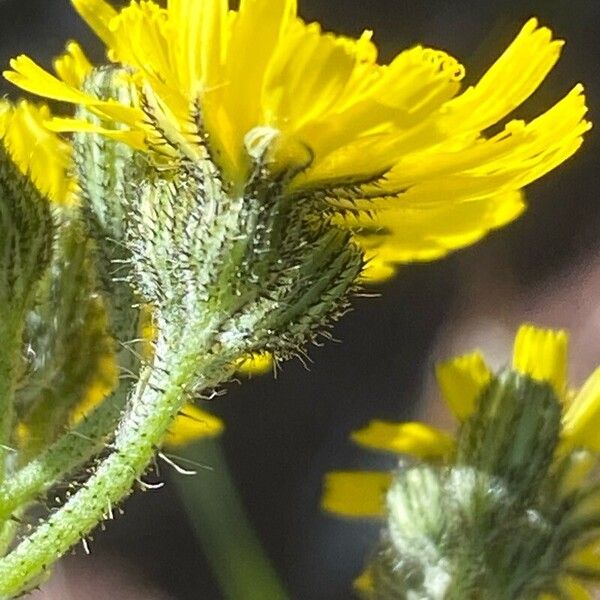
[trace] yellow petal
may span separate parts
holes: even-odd
[[[246,134],[260,123],[261,100],[266,71],[278,45],[283,38],[287,28],[296,15],[296,0],[241,0],[238,12],[232,22],[227,59],[224,69],[226,85],[223,89],[223,110],[227,113],[231,131],[229,140],[223,143],[234,157],[239,174],[244,174],[243,138]],[[256,37],[259,30],[260,36]],[[247,51],[252,47],[252,52]]]
[[[86,104],[94,100],[76,88],[50,74],[28,57],[23,54],[9,61],[12,71],[8,71],[4,73],[5,78],[12,83],[31,93],[52,99],[66,102]]]
[[[76,425],[96,408],[114,389],[118,380],[118,369],[113,355],[107,355],[100,358],[90,381],[89,386],[80,402],[73,410],[70,415],[70,421],[71,425]]]
[[[261,110],[265,123],[291,134],[301,132],[303,140],[319,155],[325,150],[322,143],[325,131],[317,125],[333,109],[338,115],[343,106],[353,102],[353,95],[364,95],[364,81],[353,81],[360,60],[365,58],[364,45],[370,43],[364,38],[357,42],[322,33],[319,25],[315,23],[307,25],[297,20],[290,25],[280,46],[270,62],[265,77]],[[362,123],[354,121],[354,135],[358,134]],[[301,129],[311,123],[310,131]]]
[[[573,451],[573,447],[577,445],[572,443],[568,436],[562,439],[557,452],[558,456],[562,456],[569,463],[565,473],[561,476],[559,494],[563,497],[574,493],[581,489],[589,479],[591,474],[597,469],[598,463],[598,458],[596,454],[580,448],[577,450]],[[569,457],[564,456],[569,452]]]
[[[4,77],[13,84],[33,94],[54,100],[86,106],[107,118],[116,120],[126,124],[135,124],[143,119],[144,115],[139,109],[124,105],[115,100],[105,101],[100,100],[59,79],[46,71],[27,56],[22,55],[10,61],[11,70],[3,72]]]
[[[110,29],[110,24],[112,20],[118,13],[109,3],[103,0],[71,0],[74,7],[81,16],[107,46],[111,46],[114,41],[114,35]]]
[[[370,594],[374,591],[374,586],[373,575],[371,569],[367,568],[360,576],[355,579],[353,583],[353,587],[361,594],[365,595]]]
[[[520,189],[549,172],[570,157],[581,145],[583,135],[591,126],[584,118],[587,110],[581,86],[576,86],[566,97],[544,114],[528,124],[518,121],[510,122],[503,132],[486,141],[478,137],[466,142],[460,140],[461,128],[444,141],[439,138],[428,139],[427,128],[418,130],[414,137],[398,138],[395,147],[388,148],[388,156],[400,153],[396,163],[378,192],[382,194],[388,189],[403,192],[394,197],[354,201],[354,206],[365,210],[365,216],[340,217],[341,224],[355,230],[357,242],[371,254],[379,254],[380,264],[390,265],[418,260],[434,260],[454,249],[474,243],[491,230],[503,226],[516,218],[523,212],[525,205]],[[360,173],[369,167],[364,161],[371,161],[374,151],[365,144],[352,159],[352,166]],[[333,199],[332,204],[343,209],[352,208],[347,202]],[[425,148],[416,148],[415,144],[425,144]]]
[[[237,368],[238,372],[248,375],[258,375],[267,373],[273,370],[273,356],[269,353],[261,353],[245,357],[240,360]]]
[[[180,72],[180,63],[185,64],[186,55],[184,48],[180,47],[178,35],[173,33],[168,11],[153,2],[132,2],[110,21],[109,29],[113,38],[109,48],[109,57],[116,62],[120,62],[140,71],[153,87],[155,92],[161,95],[169,89],[171,96],[183,98],[189,91],[189,79],[180,77],[187,75]]]
[[[57,58],[54,62],[54,68],[60,79],[72,87],[81,88],[86,78],[91,72],[93,67],[81,48],[76,42],[70,42],[67,46],[64,54]]]
[[[190,91],[195,81],[202,81],[206,87],[215,85],[218,73],[222,71],[225,45],[228,4],[227,0],[168,0],[168,8],[169,22],[173,24],[179,43],[179,52],[173,54],[178,66],[179,76],[181,80],[187,84]]]
[[[567,564],[570,566],[577,566],[600,571],[600,544],[596,541],[569,556]]]
[[[392,151],[390,147],[403,143],[413,151],[423,149],[444,140],[433,116],[459,89],[459,81],[464,71],[455,59],[441,51],[419,46],[400,53],[389,66],[378,66],[362,59],[360,46],[346,47],[345,72],[354,63],[352,73],[340,99],[330,109],[323,105],[301,131],[302,137],[314,151],[317,159],[314,165],[294,186],[301,187],[312,182],[321,182],[333,179],[343,179],[344,175],[371,174],[391,167],[400,155],[400,151]],[[320,83],[327,81],[327,70],[323,68]],[[295,68],[293,63],[287,68],[292,73]]]
[[[510,192],[473,201],[454,204],[450,202],[426,208],[413,208],[398,201],[396,205],[377,210],[377,202],[373,202],[374,214],[362,216],[347,216],[336,219],[336,223],[355,231],[355,239],[374,263],[376,277],[369,277],[369,264],[365,273],[368,279],[384,279],[386,274],[392,274],[398,263],[407,263],[415,261],[429,261],[442,257],[451,251],[474,243],[490,232],[512,221],[522,213],[525,207],[523,196],[520,192]]]
[[[390,279],[396,274],[397,268],[395,264],[388,262],[375,251],[365,250],[365,266],[361,274],[361,281],[372,284],[382,282]]]
[[[363,517],[367,518],[382,517],[385,513],[385,495],[392,482],[392,475],[384,472],[364,471],[366,472],[334,472],[326,475],[324,483],[324,493],[322,499],[322,508],[327,511],[350,517]]]
[[[147,150],[146,135],[144,132],[121,129],[109,129],[89,122],[74,118],[68,118],[54,117],[44,122],[44,126],[49,130],[56,133],[70,133],[77,132],[96,133],[117,141],[123,142],[136,149],[143,150]]]
[[[77,187],[75,180],[68,174],[71,168],[72,152],[69,144],[47,129],[44,124],[51,114],[47,106],[39,106],[23,101],[14,107],[5,101],[0,101],[0,137],[9,155],[22,173],[29,176],[39,191],[53,201],[63,204],[75,202]]]
[[[537,19],[532,18],[525,25],[512,43],[475,86],[471,87],[455,99],[448,103],[447,110],[448,126],[459,127],[463,130],[474,129],[480,131],[496,123],[525,101],[539,86],[557,61],[564,43],[560,40],[553,40],[550,29],[538,27]]]
[[[182,446],[203,438],[219,436],[223,431],[224,427],[223,422],[216,417],[199,409],[192,405],[188,404],[180,413],[175,420],[163,441],[165,445],[171,447]]]
[[[438,385],[447,404],[454,415],[458,420],[463,421],[471,415],[481,394],[492,379],[492,374],[480,352],[474,352],[445,362],[439,363],[436,367],[436,376]]]
[[[570,577],[563,577],[560,583],[561,590],[565,593],[569,600],[593,600],[597,597],[591,593],[590,590],[581,583],[575,579]]]
[[[367,427],[352,434],[351,438],[354,442],[371,449],[386,451],[401,454],[409,454],[420,458],[441,459],[448,457],[454,452],[455,444],[454,438],[446,432],[419,422],[395,423],[374,420]]]
[[[587,380],[567,410],[565,416],[562,430],[564,442],[568,448],[582,447],[595,451],[600,451],[600,368],[597,368]]]
[[[519,330],[515,339],[513,357],[513,369],[537,381],[550,383],[560,399],[565,398],[566,388],[567,354],[568,346],[568,334],[562,330],[541,329],[532,325],[523,325]]]
[[[31,439],[31,431],[29,427],[25,424],[21,422],[18,422],[13,433],[16,444],[18,448],[22,449],[26,449],[30,443]]]
[[[464,131],[459,128],[451,136],[432,147],[411,151],[412,140],[400,140],[390,151],[403,151],[387,180],[387,185],[406,190],[398,199],[412,207],[434,206],[443,203],[473,200],[500,192],[519,189],[545,174],[572,155],[581,144],[583,134],[591,128],[590,124],[584,119],[587,109],[582,85],[577,85],[557,103],[543,114],[528,123],[521,120],[510,121],[500,133],[487,139],[478,136],[473,138],[465,137]],[[394,204],[394,198],[382,203],[386,207]]]

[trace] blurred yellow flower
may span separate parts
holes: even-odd
[[[249,376],[264,374],[273,371],[274,365],[274,360],[271,354],[267,353],[262,353],[245,357],[240,360],[238,366],[238,372]]]
[[[568,338],[566,331],[545,330],[525,324],[519,329],[514,343],[513,369],[535,380],[550,383],[562,402],[563,414],[559,452],[563,454],[578,447],[596,453],[600,451],[600,368],[594,371],[579,391],[568,391],[566,378]],[[420,459],[445,463],[452,462],[456,441],[452,434],[422,423],[393,423],[374,420],[363,429],[352,434],[352,440],[367,449],[390,452],[402,456],[410,455]],[[382,517],[385,513],[385,493],[391,477],[388,473],[368,472],[334,472],[326,477],[323,507],[328,511],[352,517]],[[493,374],[480,353],[477,351],[437,365],[436,378],[444,400],[460,424],[466,421],[474,412],[479,398],[491,380]]]
[[[548,563],[548,576],[554,577],[557,595],[540,594],[539,599],[568,598],[574,600],[594,598],[584,583],[597,580],[600,573],[600,545],[593,525],[598,519],[598,502],[597,485],[591,478],[600,465],[600,367],[593,373],[579,390],[570,390],[567,385],[568,335],[563,331],[546,330],[525,324],[519,329],[514,343],[512,371],[549,387],[562,406],[560,436],[549,473],[558,481],[556,496],[549,499],[557,513],[548,519],[547,528],[554,527],[569,540],[561,556],[562,565]],[[365,428],[352,434],[352,440],[368,449],[389,452],[402,456],[411,455],[419,461],[457,469],[457,474],[466,463],[456,456],[456,436],[421,423],[392,423],[373,421]],[[392,499],[386,497],[394,482],[394,473],[373,471],[336,472],[326,475],[322,505],[326,511],[353,518],[383,518],[392,509]],[[436,376],[443,398],[461,426],[476,413],[480,401],[492,384],[494,376],[479,352],[474,352],[437,365]],[[372,571],[368,568],[354,584],[365,597],[371,597],[373,586]],[[523,423],[514,422],[515,431],[503,430],[497,439],[510,438],[516,448],[518,429]],[[492,413],[503,413],[503,395],[496,393]],[[484,425],[480,418],[477,425],[471,424],[471,435],[484,435],[477,427]],[[498,427],[507,427],[509,419],[498,423]],[[528,402],[525,396],[516,402]],[[494,450],[485,450],[489,456]]]
[[[268,142],[271,165],[300,165],[287,185],[287,192],[299,198],[318,194],[328,201],[338,225],[351,229],[367,255],[366,279],[381,280],[392,275],[398,263],[439,258],[449,251],[474,243],[489,231],[513,220],[525,209],[522,188],[562,163],[577,150],[589,125],[581,85],[577,85],[562,100],[533,121],[510,120],[497,135],[483,133],[506,118],[534,92],[557,61],[563,44],[531,18],[508,48],[477,84],[461,91],[464,66],[443,51],[419,46],[403,51],[388,65],[377,64],[377,50],[367,30],[357,40],[323,32],[317,23],[308,24],[297,17],[296,0],[241,0],[238,11],[229,10],[227,0],[168,0],[165,8],[150,0],[134,1],[119,11],[103,0],[72,0],[75,7],[106,45],[110,61],[125,66],[124,83],[134,90],[133,106],[94,97],[85,91],[85,79],[93,67],[75,42],[55,62],[56,76],[45,71],[26,55],[14,59],[5,77],[23,89],[44,97],[81,105],[101,118],[102,127],[74,118],[45,118],[47,126],[56,131],[96,131],[165,157],[176,147],[178,155],[197,160],[207,146],[232,189],[241,189],[252,168],[251,156]]]

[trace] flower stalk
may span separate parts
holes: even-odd
[[[135,482],[145,471],[173,420],[187,399],[186,394],[189,384],[189,362],[184,359],[166,376],[159,368],[143,374],[130,399],[128,410],[122,419],[111,448],[111,455],[100,463],[95,472],[81,489],[11,552],[0,561],[0,598],[10,598],[24,591],[42,575],[47,565],[51,564],[111,514],[111,508],[129,494]],[[211,356],[204,361],[206,372],[211,373],[231,357],[226,355]],[[209,376],[205,384],[213,385],[218,382]]]
[[[228,600],[285,600],[289,597],[249,522],[238,491],[237,491],[220,442],[216,440],[203,440],[184,448],[178,449],[178,457],[191,464],[210,465],[210,471],[193,476],[173,478],[193,529],[217,580],[223,596]]]
[[[0,520],[6,520],[19,509],[25,507],[46,493],[50,488],[67,475],[87,464],[93,457],[105,448],[119,420],[126,400],[125,392],[121,391],[105,401],[75,427],[66,431],[55,443],[35,457],[0,484]]]
[[[226,317],[221,310],[212,315],[202,314],[205,326],[201,332],[194,322],[193,331],[186,328],[169,338],[161,333],[156,341],[154,364],[143,371],[123,414],[113,441],[109,447],[110,455],[96,466],[95,472],[79,490],[0,562],[0,598],[10,598],[36,582],[47,564],[51,564],[109,515],[111,508],[129,494],[135,481],[142,476],[173,421],[190,396],[218,385],[232,375],[236,361],[248,352],[248,347],[254,344],[256,332],[265,320],[265,313],[259,309],[254,314],[248,310],[248,300],[228,299],[226,303],[235,309]],[[281,315],[274,311],[274,328]],[[244,330],[240,330],[240,322],[244,323]],[[284,315],[291,309],[286,306]]]

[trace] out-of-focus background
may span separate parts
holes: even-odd
[[[345,599],[351,596],[350,588],[378,534],[378,525],[335,519],[320,513],[319,504],[323,474],[334,469],[393,467],[393,458],[369,454],[349,444],[348,433],[375,418],[398,420],[426,417],[437,424],[446,422],[433,386],[432,367],[434,360],[480,346],[499,366],[508,360],[511,339],[520,321],[530,320],[543,325],[568,327],[572,332],[572,380],[577,384],[600,360],[600,173],[598,137],[592,130],[580,154],[528,190],[530,209],[518,222],[469,249],[438,262],[404,267],[393,282],[378,287],[382,297],[356,300],[355,309],[335,330],[342,343],[312,349],[309,373],[297,361],[284,366],[276,381],[269,375],[228,387],[228,395],[204,407],[221,416],[228,426],[223,441],[226,457],[250,520],[293,600]],[[528,17],[535,15],[568,42],[561,61],[540,90],[516,114],[528,119],[549,107],[579,81],[586,85],[592,119],[597,121],[600,98],[599,43],[600,1],[588,0],[300,0],[300,11],[306,20],[319,20],[325,28],[350,35],[373,28],[383,61],[391,59],[398,50],[420,42],[449,51],[467,66],[468,83],[476,80],[507,45]],[[125,514],[93,537],[91,559],[81,549],[63,561],[44,590],[31,595],[36,600],[139,600],[217,600],[222,597],[200,545],[195,539],[173,481],[177,475],[163,465],[162,472],[167,485],[159,491],[135,494],[124,506]],[[10,57],[25,51],[46,66],[70,38],[78,38],[92,57],[102,60],[102,48],[65,0],[0,0],[0,65],[6,65]],[[210,487],[213,472],[201,469],[197,477]],[[0,93],[14,93],[0,82]]]

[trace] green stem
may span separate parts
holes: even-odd
[[[22,338],[24,322],[21,312],[8,310],[6,319],[0,325],[0,487],[7,481],[11,481],[11,466],[7,456],[11,449],[14,422],[15,418],[15,397],[18,379],[22,348]],[[9,546],[17,529],[14,521],[6,520],[8,516],[0,518],[0,557]]]
[[[138,383],[117,431],[113,445],[113,451],[97,468],[95,472],[81,488],[56,512],[45,521],[0,562],[0,599],[10,598],[22,592],[32,585],[45,569],[88,534],[100,522],[111,514],[112,507],[129,494],[135,482],[143,474],[172,422],[188,398],[187,390],[192,377],[195,384],[200,386],[216,384],[214,378],[215,371],[225,379],[229,374],[223,366],[231,362],[233,358],[210,354],[202,361],[201,372],[214,375],[203,380],[195,375],[199,360],[195,349],[193,356],[179,357],[172,369],[168,364],[146,370]]]
[[[118,388],[78,424],[74,428],[67,431],[52,444],[26,463],[8,479],[0,482],[0,523],[15,511],[22,508],[44,494],[67,474],[79,469],[105,448],[108,439],[113,436],[132,385],[129,379],[120,380]],[[126,292],[116,296],[123,306],[113,330],[116,339],[133,339],[137,330],[138,312],[131,309],[132,299],[127,303]],[[128,372],[139,373],[140,366],[136,352],[124,349],[117,352],[117,364]]]
[[[288,597],[247,518],[233,482],[219,442],[214,440],[206,440],[178,450],[178,455],[194,464],[205,464],[211,466],[211,471],[194,476],[174,478],[189,518],[214,572],[226,600],[284,600]]]
[[[0,485],[0,521],[7,518],[16,510],[42,495],[66,474],[82,466],[103,448],[108,437],[113,433],[124,406],[128,386],[122,385],[112,397],[108,398],[76,427],[66,433],[43,453],[31,461]]]
[[[12,433],[15,414],[14,399],[18,377],[19,366],[21,359],[23,323],[22,318],[12,315],[9,309],[7,321],[0,323],[0,483],[6,479],[6,456],[12,442]]]

